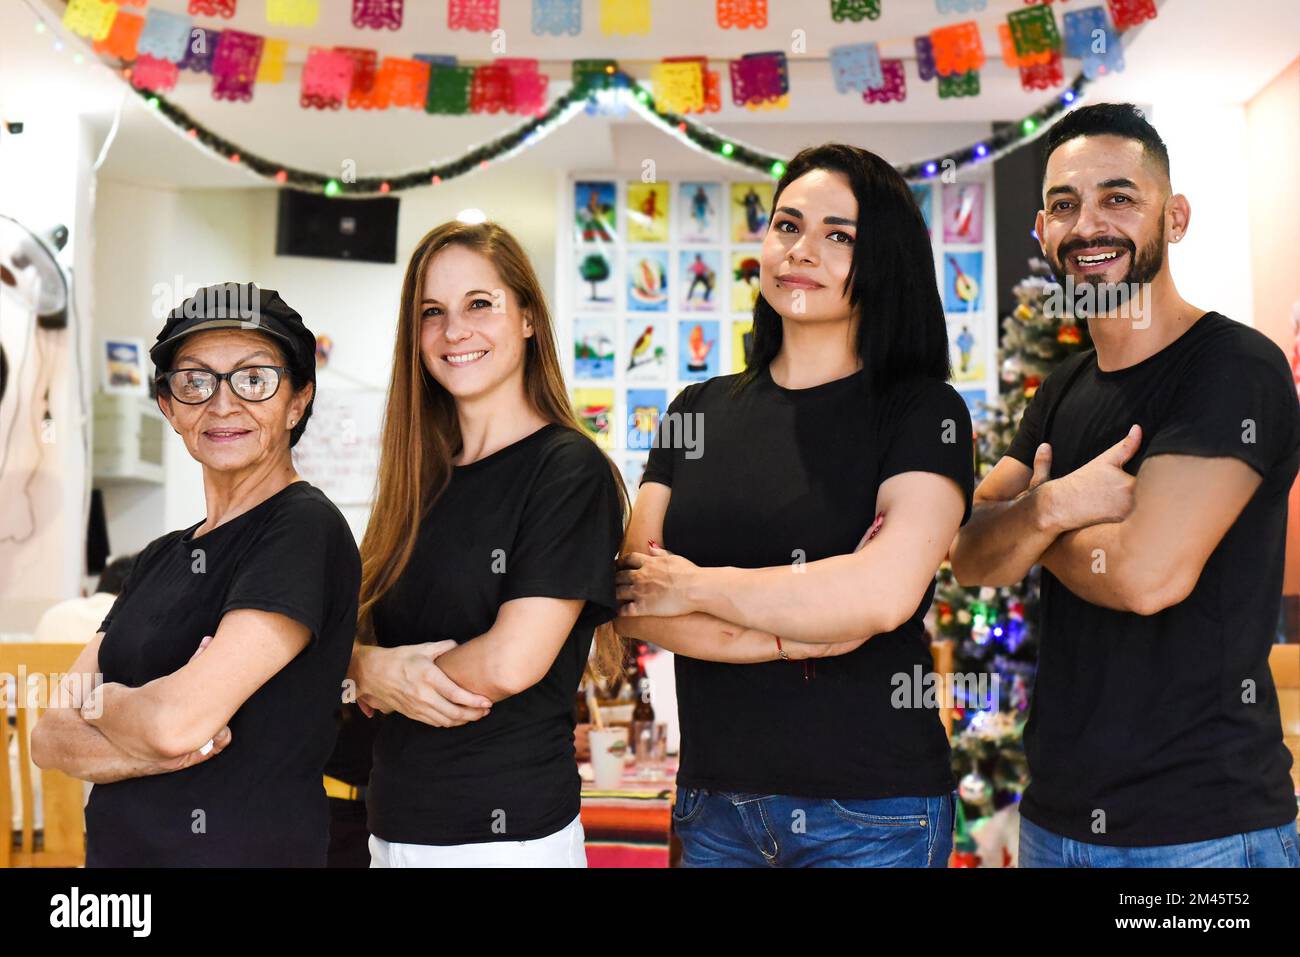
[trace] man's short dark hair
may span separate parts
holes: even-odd
[[[1131,103],[1099,103],[1084,106],[1068,113],[1050,128],[1045,138],[1043,158],[1044,165],[1058,146],[1077,137],[1111,135],[1136,140],[1142,144],[1146,153],[1154,159],[1167,179],[1170,173],[1170,165],[1167,147],[1141,110]]]
[[[115,595],[120,594],[127,577],[134,565],[136,558],[136,554],[132,554],[113,559],[102,571],[96,587],[96,592],[103,592]]]

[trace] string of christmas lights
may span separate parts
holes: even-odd
[[[553,102],[544,113],[528,119],[507,132],[456,157],[399,173],[349,179],[280,163],[226,139],[161,94],[131,86],[123,63],[113,72],[163,120],[197,146],[248,171],[251,175],[283,186],[333,196],[380,195],[433,185],[469,173],[520,153],[585,110],[590,112],[600,100],[607,106],[620,103],[680,141],[717,160],[742,166],[775,179],[784,174],[786,159],[723,134],[687,115],[657,109],[653,92],[624,71],[611,65],[596,81],[579,82]],[[1091,80],[1081,71],[1065,90],[1052,96],[1041,108],[980,141],[932,157],[894,166],[907,180],[923,181],[978,163],[990,162],[1037,139],[1053,121],[1080,101]],[[1145,23],[1125,31],[1128,38],[1135,37],[1144,27]],[[46,24],[29,2],[41,33]],[[56,39],[56,51],[65,45]],[[74,59],[85,61],[80,51]]]

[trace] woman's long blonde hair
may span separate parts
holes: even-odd
[[[458,245],[489,258],[532,322],[534,334],[525,340],[524,387],[528,401],[544,420],[573,430],[590,440],[577,421],[567,395],[557,351],[552,321],[538,277],[519,243],[507,230],[495,223],[470,224],[453,221],[434,228],[421,239],[410,258],[403,283],[390,383],[382,431],[376,498],[360,549],[362,564],[358,632],[362,642],[374,642],[373,613],[375,603],[395,585],[410,560],[420,523],[449,484],[455,457],[462,451],[462,440],[454,399],[425,369],[420,352],[421,301],[425,274],[432,259],[447,246]],[[623,641],[608,623],[597,628],[591,669],[600,677],[610,677],[623,665]],[[628,510],[627,490],[617,467],[606,457],[619,489],[625,523]]]

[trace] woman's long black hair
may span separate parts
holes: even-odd
[[[806,148],[793,158],[774,190],[773,211],[787,185],[812,170],[828,170],[846,177],[858,203],[857,232],[845,290],[859,315],[856,347],[867,383],[874,391],[883,392],[895,383],[917,376],[945,381],[952,375],[946,324],[938,288],[929,233],[909,185],[892,166],[876,154],[851,145],[835,143]],[[737,386],[741,389],[766,369],[779,352],[783,334],[782,318],[760,293],[754,306],[751,356]]]

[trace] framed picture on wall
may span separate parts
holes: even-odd
[[[774,188],[773,182],[732,182],[731,187],[731,199],[732,243],[762,243],[771,214]]]
[[[679,252],[678,282],[679,300],[677,307],[680,311],[716,311],[719,307],[718,287],[722,271],[721,252],[716,249],[684,249]]]
[[[149,395],[148,369],[149,363],[144,341],[137,338],[112,338],[104,340],[102,358],[102,388],[105,393],[144,395]]]
[[[629,311],[667,311],[669,305],[668,284],[669,265],[668,252],[663,249],[642,249],[629,251],[626,294]]]
[[[585,246],[576,248],[574,256],[575,272],[573,287],[575,292],[575,306],[581,310],[613,310],[616,306],[616,296],[617,254],[616,249],[612,244],[608,246]]]
[[[610,181],[594,181],[580,181],[574,184],[574,238],[581,243],[613,243],[617,235],[617,205],[615,184]]]
[[[626,355],[622,365],[624,375],[628,381],[643,382],[664,382],[670,378],[668,325],[666,320],[655,316],[639,317],[626,319]]]
[[[628,185],[627,197],[628,241],[651,243],[667,242],[669,238],[669,192],[667,184],[634,182]]]
[[[974,182],[949,184],[943,186],[943,222],[944,242],[951,244],[981,244],[984,238],[983,217],[985,203],[983,183]]]
[[[680,184],[678,210],[681,218],[680,241],[688,243],[705,243],[716,244],[722,241],[722,213],[721,184],[714,182],[697,182],[687,181]]]

